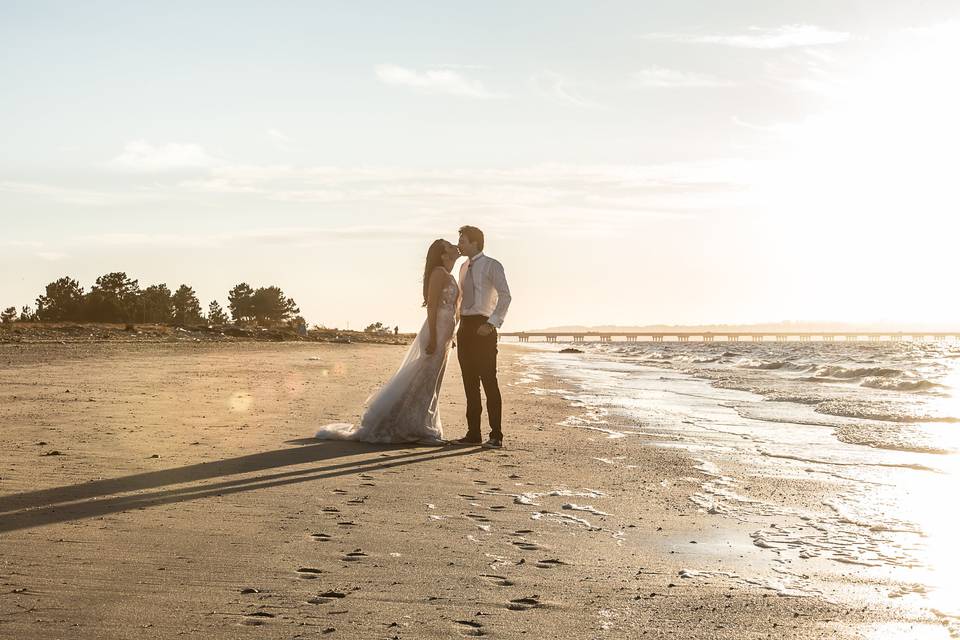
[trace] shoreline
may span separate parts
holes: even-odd
[[[688,453],[656,446],[654,436],[630,431],[630,420],[608,415],[610,429],[629,433],[621,438],[571,425],[570,416],[586,413],[557,394],[531,395],[525,349],[501,344],[501,384],[504,396],[506,448],[495,452],[463,447],[376,446],[312,440],[314,425],[357,419],[363,400],[391,374],[404,348],[388,345],[227,343],[124,345],[99,349],[27,346],[0,350],[0,443],[7,454],[0,472],[0,585],[0,636],[42,638],[264,637],[403,638],[495,637],[499,638],[660,637],[717,638],[767,637],[770,633],[792,638],[861,637],[864,628],[903,620],[894,610],[832,603],[817,597],[779,597],[763,586],[719,580],[692,572],[746,570],[761,563],[758,549],[689,501],[692,488],[707,477]],[[440,403],[446,438],[460,437],[463,426],[459,370],[449,366]],[[567,381],[543,376],[537,385],[563,389]]]
[[[182,326],[162,324],[128,323],[58,322],[15,322],[0,325],[0,344],[69,344],[73,343],[90,344],[206,342],[297,342],[393,344],[409,344],[417,334],[409,333],[378,332],[374,333],[359,331],[332,329],[309,329],[302,335],[290,326],[282,325],[271,327],[225,325],[194,325]]]

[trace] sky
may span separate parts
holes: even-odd
[[[459,226],[476,225],[486,233],[486,253],[503,263],[514,296],[504,331],[563,325],[701,324],[815,320],[938,323],[960,322],[956,251],[960,231],[958,194],[960,5],[953,0],[672,1],[310,2],[60,2],[3,0],[0,4],[0,307],[31,305],[47,283],[68,274],[88,289],[100,274],[123,270],[141,284],[192,285],[205,307],[238,283],[279,286],[296,300],[309,323],[356,329],[377,321],[415,331],[423,321],[421,280],[426,248],[438,236],[456,241]]]

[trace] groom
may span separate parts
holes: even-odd
[[[497,377],[497,330],[502,324],[511,301],[511,297],[503,267],[498,261],[483,254],[484,233],[474,226],[464,226],[459,229],[458,249],[468,260],[461,268],[459,281],[461,289],[461,319],[457,337],[458,358],[461,369],[466,397],[467,436],[456,441],[463,444],[479,444],[481,440],[481,384],[486,395],[488,418],[491,430],[489,440],[482,445],[486,448],[501,448],[503,438],[501,428],[502,406]]]

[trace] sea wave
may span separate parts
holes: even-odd
[[[793,363],[782,361],[772,361],[774,362],[746,363],[739,365],[744,368],[762,370],[796,369],[797,367]]]
[[[925,379],[893,379],[878,377],[867,377],[861,382],[861,386],[866,387],[886,390],[905,391],[929,391],[937,389],[945,389],[945,386]]]
[[[879,402],[861,401],[846,399],[834,399],[823,402],[816,406],[815,411],[824,414],[845,417],[901,423],[935,422],[956,423],[960,422],[960,417],[929,413],[918,410],[914,410],[910,407],[889,402]]]
[[[818,366],[814,371],[816,378],[833,378],[847,380],[869,377],[882,378],[889,378],[902,376],[906,373],[900,369],[879,367],[857,368],[848,368],[836,365]]]
[[[891,425],[859,424],[857,425],[844,425],[836,428],[834,432],[837,439],[845,443],[897,451],[939,454],[946,454],[955,453],[955,450],[936,440],[922,430],[906,425]]]

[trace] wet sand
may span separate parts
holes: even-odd
[[[316,441],[309,437],[320,423],[357,420],[363,400],[390,376],[406,347],[386,345],[272,344],[134,344],[0,344],[0,638],[456,638],[768,638],[870,637],[870,629],[893,622],[910,628],[894,609],[876,603],[828,602],[818,597],[784,597],[761,585],[710,579],[709,571],[764,571],[766,560],[743,530],[725,529],[688,498],[708,476],[682,451],[650,446],[641,434],[621,438],[560,423],[579,410],[558,397],[528,394],[519,347],[500,350],[507,448],[378,446]],[[461,381],[454,363],[445,380],[441,411],[447,438],[464,435]],[[540,386],[562,386],[560,380],[540,380]]]

